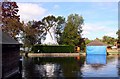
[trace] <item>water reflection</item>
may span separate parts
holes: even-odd
[[[38,70],[40,74],[40,76],[45,77],[63,77],[62,71],[60,65],[58,64],[46,63],[48,64],[40,65],[36,65],[36,70]]]
[[[87,60],[86,61],[86,62],[83,67],[84,68],[81,68],[82,73],[83,75],[81,76],[86,77],[118,77],[118,71],[117,67],[118,63],[118,59],[117,56],[114,56],[100,57],[100,61],[99,59],[98,61],[99,57],[98,58],[97,61],[95,58],[96,58],[98,57],[94,57],[93,55],[93,59],[95,59],[95,60],[91,61],[93,60],[88,58],[85,58],[90,60]],[[107,63],[105,62],[106,60],[104,62],[104,59],[107,59]],[[88,64],[86,64],[90,61],[90,63],[92,62],[92,64]]]
[[[119,53],[118,60],[118,73],[120,79],[120,55]]]
[[[22,72],[24,79],[36,79],[34,78],[40,79],[44,77],[44,78],[47,77],[51,77],[64,78],[65,76],[65,79],[70,77],[74,78],[78,77],[76,78],[82,79],[84,77],[118,77],[120,74],[120,67],[118,61],[119,63],[120,59],[116,56],[106,56],[108,57],[102,56],[96,57],[96,60],[92,60],[95,59],[95,56],[88,56],[84,57],[85,56],[81,57],[80,57],[79,61],[76,57],[52,57],[48,58],[50,57],[44,58],[37,57],[29,58],[24,58],[23,61],[23,74]],[[97,60],[98,59],[100,60]]]
[[[59,78],[68,77],[77,77],[78,75],[78,70],[80,75],[81,74],[82,74],[80,70],[84,63],[85,59],[84,57],[81,57],[80,60],[78,60],[74,57],[70,57],[66,58],[68,57],[64,58],[65,57],[61,58],[63,57],[54,58],[50,57],[52,58],[45,58],[35,57],[33,58],[24,58],[23,67],[23,77],[27,79],[34,79],[35,77],[39,78],[46,77],[55,77]]]
[[[105,65],[106,63],[106,55],[87,55],[86,59],[86,63],[89,64],[93,65],[94,66],[101,65]]]

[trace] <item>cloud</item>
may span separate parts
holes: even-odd
[[[95,24],[86,23],[83,27],[83,30],[90,32],[96,32],[103,31],[107,28],[106,27],[101,25]]]
[[[108,32],[108,33],[104,35],[112,37],[117,37],[117,36],[116,32]]]
[[[83,34],[82,32],[83,36],[84,37],[88,38],[89,36],[89,39],[101,38],[106,35],[109,36],[117,38],[116,31],[117,33],[117,27],[109,27],[106,25],[103,26],[103,25],[96,23],[97,24],[93,23],[95,24],[87,23],[83,26]]]
[[[26,22],[32,20],[39,20],[41,16],[43,16],[46,12],[47,10],[46,9],[42,7],[37,4],[33,3],[18,3],[19,8],[19,12],[18,13],[20,16],[21,22],[22,20]]]

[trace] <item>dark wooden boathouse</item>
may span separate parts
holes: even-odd
[[[20,45],[17,41],[12,38],[7,34],[3,32],[0,30],[0,58],[1,56],[0,60],[1,58],[0,62],[1,66],[0,64],[0,71],[1,75],[0,73],[0,79],[4,79],[8,78],[14,74],[18,73],[19,71],[19,58],[20,54],[19,56]]]

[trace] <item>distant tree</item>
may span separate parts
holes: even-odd
[[[118,36],[117,42],[118,46],[119,49],[120,47],[120,28],[116,33]]]
[[[61,36],[62,24],[65,23],[65,18],[60,16],[56,17],[52,15],[43,18],[42,20],[37,22],[35,25],[37,24],[38,25],[39,29],[42,29],[40,33],[43,33],[40,35],[40,41],[42,38],[45,39],[45,36],[46,36],[47,32],[50,33],[50,35],[52,34],[49,32],[49,30],[51,27],[55,26],[56,28],[54,29],[55,30],[56,37],[59,40],[59,36]],[[51,36],[52,37],[52,36]]]
[[[92,41],[93,40],[89,40],[88,38],[85,38],[85,45],[86,45]]]
[[[57,41],[60,45],[60,38],[62,35],[63,29],[64,31],[65,22],[65,18],[63,17],[59,16],[57,17],[58,23],[56,29],[56,35]]]
[[[23,29],[21,34],[22,38],[22,41],[24,45],[24,47],[28,47],[30,50],[31,46],[32,46],[37,43],[39,31],[37,28],[33,27],[33,25],[34,21],[29,21],[28,23],[23,25]]]
[[[81,38],[83,37],[81,37],[82,29],[82,25],[84,22],[83,17],[78,15],[79,14],[71,14],[70,16],[69,14],[64,30],[61,38],[62,44],[73,45],[78,45],[78,43],[79,43]]]
[[[118,40],[120,43],[120,31],[119,29],[116,33],[118,36]]]
[[[41,39],[44,38],[45,40],[45,37],[44,37],[46,34],[47,27],[44,25],[45,24],[41,22],[43,21],[33,21],[32,27],[36,29],[37,29],[38,32],[37,37],[37,43],[40,44],[41,44]]]
[[[114,45],[114,44],[117,40],[115,38],[108,36],[103,36],[103,37],[102,41],[107,44],[110,45]]]

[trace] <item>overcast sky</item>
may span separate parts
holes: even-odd
[[[86,2],[88,1],[86,0],[82,0],[79,2],[70,2],[73,0],[69,0],[69,2],[66,1],[67,2],[55,2],[48,0],[50,2],[46,2],[39,0],[25,0],[27,1],[19,0],[11,0],[18,2],[19,10],[20,10],[19,12],[21,20],[27,21],[32,20],[40,20],[44,17],[50,15],[60,16],[64,16],[67,20],[67,16],[70,14],[74,14],[75,13],[83,16],[84,20],[83,31],[83,37],[89,38],[90,39],[101,38],[105,35],[117,38],[116,31],[117,33],[118,27],[118,0],[109,0],[109,3],[108,0],[105,3],[105,0],[101,1],[99,0],[99,2],[94,2],[95,1],[97,0],[92,0],[93,2]],[[77,1],[79,0],[74,0]],[[61,0],[57,0],[59,1]]]

